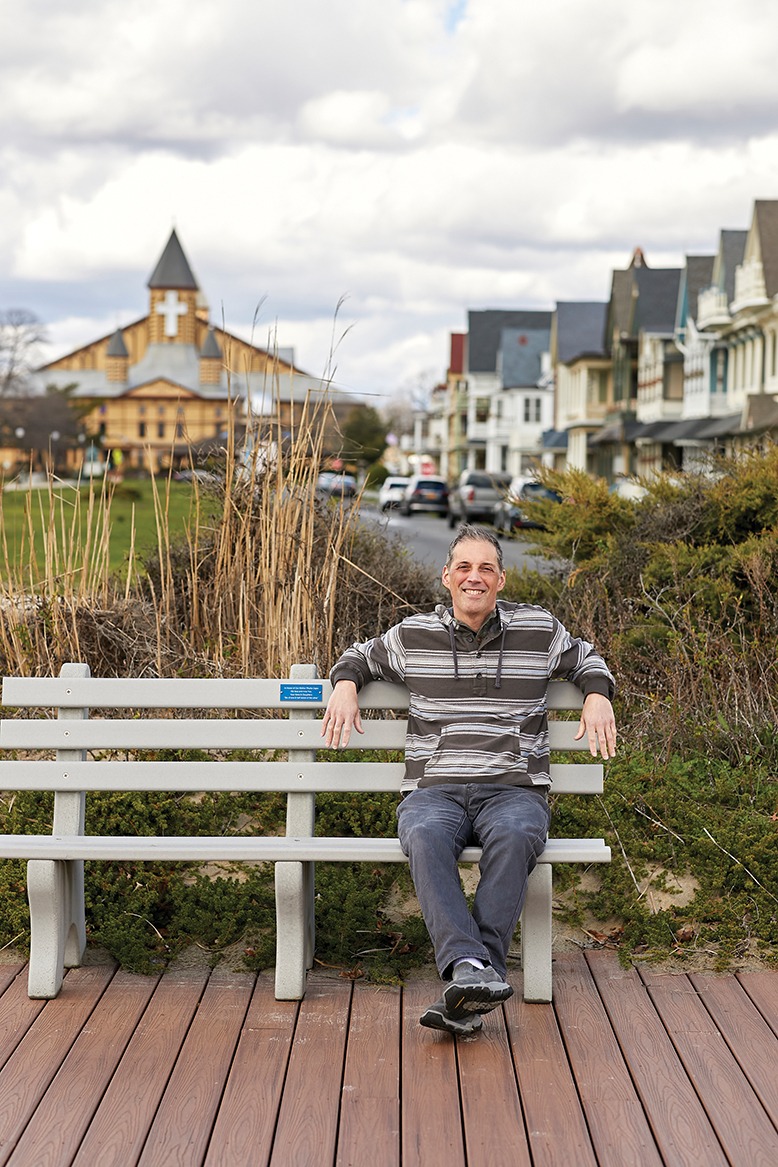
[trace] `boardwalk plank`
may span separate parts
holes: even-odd
[[[445,1033],[420,1027],[417,1020],[425,1008],[440,995],[440,982],[428,979],[422,981],[413,979],[407,984],[403,993],[402,1041],[403,1045],[402,1084],[402,1167],[465,1167],[465,1155],[460,1110],[455,1041]]]
[[[554,969],[554,1005],[600,1167],[661,1167],[661,1159],[650,1127],[635,1093],[635,1088],[582,953],[557,958]]]
[[[527,1127],[533,1167],[597,1167],[586,1123],[552,1005],[523,1002],[520,985],[514,985],[516,992],[504,1005],[512,1055]]]
[[[482,1032],[476,1039],[456,1042],[466,1154],[468,1167],[529,1167],[530,1157],[524,1118],[518,1094],[503,1010],[497,1009],[484,1016]]]
[[[4,1066],[45,1005],[44,1000],[31,1000],[27,994],[27,977],[19,973],[6,987],[0,1000],[0,1069]]]
[[[327,1167],[334,1162],[343,1067],[352,985],[347,980],[317,974],[310,977],[305,997],[300,1006],[271,1160],[272,1167]]]
[[[402,996],[399,989],[358,984],[354,988],[342,1091],[340,1122],[336,1163],[339,1167],[400,1167],[400,1033]]]
[[[778,1163],[778,1090],[773,1069],[778,1059],[778,972],[751,972],[728,976],[668,974],[622,969],[614,953],[589,951],[556,958],[554,1005],[524,1004],[518,973],[515,998],[485,1017],[481,1037],[459,1042],[418,1025],[419,1014],[440,989],[428,972],[412,978],[403,990],[351,983],[327,973],[313,976],[304,1002],[275,1002],[271,975],[255,979],[219,969],[170,968],[156,984],[97,965],[69,972],[58,1000],[29,1002],[23,969],[0,966],[0,1163],[16,1167],[136,1167],[139,1161],[200,1167],[525,1167],[605,1167],[638,1163],[642,1167],[761,1167]],[[658,1155],[639,1141],[650,1129]]]
[[[775,1035],[772,1030],[734,976],[690,975],[690,980],[766,1111],[775,1126],[778,1119],[778,1078],[775,1071]]]
[[[208,978],[207,972],[191,970],[184,976],[169,971],[158,984],[99,1106],[74,1161],[74,1167],[130,1167],[136,1163],[145,1143],[150,1127]]]
[[[636,971],[622,968],[615,953],[604,951],[589,951],[586,957],[613,1030],[627,1063],[636,1089],[664,1161],[667,1167],[726,1167],[727,1161],[708,1117],[668,1035]]]
[[[227,1076],[250,1000],[254,982],[253,975],[216,971],[211,977],[201,999],[138,1162],[143,1167],[160,1167],[175,1164],[200,1164],[204,1159]]]
[[[737,974],[738,981],[745,990],[777,1037],[778,1037],[778,971],[763,971],[742,972]]]
[[[769,1119],[687,977],[675,975],[662,975],[641,967],[639,972],[695,1087],[704,1100],[708,1115],[725,1152],[733,1163],[746,1164],[750,1167],[774,1167],[778,1160],[778,1133]]]
[[[8,1162],[10,1166],[58,1167],[71,1162],[110,1079],[155,986],[156,978],[135,976],[118,971],[97,1004],[31,1119]]]
[[[53,1001],[48,1001],[0,1073],[0,1164],[5,1164],[82,1028],[91,1014],[115,972],[114,966],[102,965],[72,970],[67,974],[59,997]]]
[[[205,1161],[207,1167],[266,1167],[270,1158],[299,1006],[298,1001],[275,1001],[272,977],[260,977],[256,983],[229,1075]]]
[[[0,995],[2,995],[10,984],[25,971],[26,967],[23,963],[9,963],[0,965]]]

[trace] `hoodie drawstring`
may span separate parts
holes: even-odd
[[[454,627],[453,623],[449,623],[448,628],[452,653],[453,659],[455,679],[459,679],[458,662]]]
[[[507,630],[507,624],[502,629],[495,680],[495,689],[501,689],[501,684],[505,641]],[[448,629],[454,668],[454,675],[455,679],[459,680],[458,658],[455,634],[455,627],[453,623],[448,623]]]
[[[507,630],[507,626],[503,626],[500,644],[496,674],[495,679],[495,689],[501,689],[501,681],[505,640]]]

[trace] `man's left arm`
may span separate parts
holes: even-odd
[[[617,735],[614,711],[610,699],[599,692],[590,692],[584,700],[581,717],[575,739],[578,740],[587,735],[591,754],[596,758],[598,751],[604,759],[615,756]]]

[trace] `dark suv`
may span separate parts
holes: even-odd
[[[448,508],[448,487],[445,481],[441,478],[433,476],[415,476],[410,479],[399,505],[399,509],[403,515],[408,516],[413,512],[424,511],[437,513],[442,517],[446,516]]]
[[[505,473],[470,470],[464,470],[460,476],[457,486],[450,491],[448,503],[448,521],[451,528],[461,522],[482,521],[492,522],[496,504],[504,497],[512,477]]]

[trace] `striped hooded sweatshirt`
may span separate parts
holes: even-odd
[[[605,663],[588,642],[573,637],[553,615],[539,606],[498,601],[495,611],[477,634],[456,619],[450,609],[439,604],[433,612],[408,617],[380,636],[347,649],[331,671],[330,681],[351,680],[360,688],[374,679],[406,684],[410,694],[403,791],[444,783],[486,783],[549,787],[550,781],[546,691],[551,679],[571,680],[586,696],[594,691],[612,699],[615,682]]]

